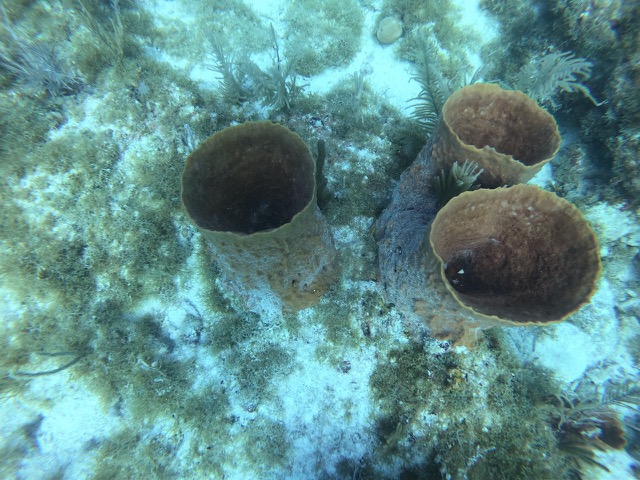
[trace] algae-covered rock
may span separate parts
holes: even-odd
[[[295,59],[295,68],[298,73],[304,76],[317,75],[327,68],[346,67],[355,57],[359,49],[364,18],[361,6],[356,0],[299,0],[294,2],[288,2],[285,17],[287,28],[283,35],[287,40],[286,56],[290,59]]]

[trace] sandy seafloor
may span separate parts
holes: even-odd
[[[373,341],[355,341],[352,346],[340,348],[344,368],[318,356],[317,349],[332,343],[323,324],[316,322],[314,307],[295,314],[298,325],[295,335],[286,331],[277,313],[265,311],[255,327],[262,342],[284,342],[292,360],[284,372],[273,377],[258,405],[248,405],[232,373],[225,371],[225,362],[209,351],[205,342],[196,346],[184,342],[195,312],[214,325],[219,312],[211,311],[202,298],[207,281],[197,265],[205,254],[194,227],[183,217],[175,220],[186,233],[180,241],[193,243],[192,253],[175,274],[176,293],[169,299],[151,295],[128,306],[132,316],[162,312],[162,333],[176,343],[171,355],[193,362],[191,389],[200,389],[219,382],[230,385],[226,391],[233,423],[218,438],[218,448],[224,452],[219,468],[203,478],[359,478],[359,461],[372,455],[379,441],[373,431],[378,408],[369,379],[380,362],[389,362],[389,352],[407,345],[411,340],[403,327],[402,314],[390,308],[381,319],[372,319]],[[151,472],[148,478],[192,478],[194,456],[202,455],[193,444],[194,433],[170,415],[144,420],[132,419],[125,404],[106,403],[72,366],[55,374],[31,377],[21,390],[2,396],[0,407],[0,452],[13,452],[3,460],[3,478],[37,479],[41,478],[92,479],[97,463],[106,459],[99,453],[101,444],[127,428],[138,428],[140,444],[155,439],[171,439],[169,469]],[[543,329],[505,328],[503,341],[520,362],[550,369],[564,392],[575,392],[588,386],[633,385],[639,380],[630,341],[638,333],[636,273],[631,262],[640,245],[640,226],[634,212],[621,204],[598,202],[582,209],[597,233],[605,268],[590,304],[566,321]],[[325,94],[355,71],[366,72],[365,80],[370,90],[406,116],[410,100],[420,93],[410,64],[397,58],[393,46],[381,46],[374,35],[380,1],[367,2],[359,51],[349,65],[304,78],[305,93]],[[253,445],[242,433],[265,419],[276,424],[288,443],[282,460],[272,466],[244,460]],[[49,133],[52,139],[80,129],[119,129],[118,121],[104,126],[94,115],[108,99],[97,90],[87,94],[59,130]],[[152,14],[159,29],[166,28],[167,36],[189,27],[193,16],[180,0],[140,0],[141,7]],[[189,76],[201,89],[214,91],[219,87],[213,72],[206,67],[211,58],[189,59],[154,48],[146,52]],[[360,324],[363,296],[380,295],[380,286],[372,279],[350,279],[347,268],[334,288],[348,290],[352,303],[341,306],[346,323]],[[625,450],[608,450],[594,454],[610,470],[584,465],[583,478],[622,480],[634,478],[632,458]],[[346,223],[330,225],[338,251],[358,252],[375,218],[359,216]],[[461,4],[461,21],[479,35],[478,52],[468,52],[478,67],[480,47],[499,34],[472,0]],[[364,179],[379,161],[373,147],[356,151],[357,162],[335,160],[330,168],[336,185],[342,171],[358,172]],[[265,24],[272,23],[276,31],[285,31],[282,21],[289,2],[264,0],[246,2]],[[135,154],[151,147],[142,133],[128,130],[119,167],[125,179]],[[0,309],[7,328],[23,312],[20,302],[13,297],[10,274],[5,273]],[[473,352],[458,346],[456,353],[470,365],[493,365],[489,351]],[[482,379],[488,374],[480,368],[471,368],[464,374],[469,388],[477,388],[482,397]],[[554,184],[553,161],[531,182],[546,188]],[[378,468],[390,478],[400,473],[400,459]],[[59,364],[34,361],[29,370],[49,370]],[[33,203],[33,215],[47,207],[48,195]],[[137,358],[140,368],[156,368],[148,360]],[[629,415],[627,406],[611,405],[622,416]],[[450,419],[442,418],[430,421],[441,428]],[[352,476],[343,476],[344,464],[352,465]],[[257,106],[255,120],[269,112]],[[448,471],[449,478],[466,478],[463,474]],[[414,432],[417,439],[429,432]],[[140,462],[139,452],[131,461]],[[22,187],[30,188],[27,178]],[[125,478],[116,472],[113,478]]]

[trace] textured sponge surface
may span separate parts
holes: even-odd
[[[553,158],[560,146],[561,140],[557,125],[553,117],[522,92],[505,90],[496,85],[477,83],[465,87],[452,94],[445,103],[434,137],[432,159],[438,168],[449,170],[455,162],[468,161],[483,170],[478,179],[479,184],[487,189],[527,182],[547,163]]]
[[[436,255],[442,262],[442,274],[447,285],[458,301],[478,313],[519,324],[552,322],[561,320],[587,302],[593,293],[600,270],[600,262],[596,237],[587,222],[577,208],[554,194],[527,184],[506,188],[466,192],[450,201],[437,215],[432,225],[430,241]]]
[[[245,123],[227,128],[213,135],[189,155],[182,176],[182,200],[186,212],[209,242],[210,250],[221,272],[221,276],[244,308],[267,317],[279,315],[284,307],[294,311],[314,305],[335,278],[334,262],[336,254],[326,220],[316,204],[315,161],[308,147],[298,135],[281,125],[266,121]]]
[[[560,143],[556,124],[552,116],[521,92],[504,90],[494,84],[475,84],[454,93],[444,107],[444,118],[451,128],[465,144],[472,145],[477,148],[492,147],[498,152],[512,157],[525,165],[533,165],[554,156]]]
[[[269,122],[249,122],[222,130],[211,137],[190,154],[187,160],[182,179],[182,199],[187,212],[197,226],[206,230],[235,232],[246,234],[277,228],[287,223],[310,202],[314,194],[314,161],[307,146],[298,135],[280,125]]]

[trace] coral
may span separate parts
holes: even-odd
[[[21,28],[52,14],[70,18],[57,30],[69,35],[69,60],[92,86],[77,96],[25,95],[10,87],[1,96],[4,209],[0,277],[17,302],[2,331],[1,392],[42,412],[46,421],[24,424],[25,435],[1,449],[10,467],[0,468],[5,477],[25,476],[24,462],[44,467],[43,475],[60,477],[84,470],[97,478],[233,477],[378,478],[561,479],[552,429],[533,407],[550,372],[538,372],[534,365],[501,365],[505,352],[485,351],[483,341],[471,354],[423,337],[419,344],[407,343],[402,323],[408,304],[431,324],[445,325],[449,315],[473,321],[473,314],[456,303],[443,284],[435,259],[420,259],[421,267],[404,269],[404,257],[412,258],[411,243],[389,244],[397,251],[381,260],[404,276],[395,286],[389,272],[382,280],[404,296],[397,304],[382,300],[371,224],[388,200],[390,184],[419,152],[403,157],[396,135],[405,118],[377,94],[365,66],[352,78],[343,73],[329,92],[301,94],[286,113],[287,103],[256,91],[260,77],[237,76],[240,94],[211,87],[193,67],[211,47],[205,41],[210,30],[225,35],[219,46],[231,75],[239,73],[237,61],[254,60],[265,75],[278,72],[269,33],[270,18],[258,4],[236,0],[170,2],[169,9],[147,9],[149,3],[120,0],[126,48],[119,68],[113,68],[111,51],[90,31],[70,0],[59,2],[5,2]],[[213,264],[206,241],[180,209],[180,175],[185,157],[212,133],[230,124],[277,114],[314,150],[318,143],[317,196],[321,195],[321,172],[327,193],[322,212],[332,227],[345,273],[338,287],[329,289],[316,308],[284,315],[270,325],[257,315],[234,311],[236,290],[228,288],[231,267]],[[50,409],[65,393],[54,386],[99,394],[104,402],[104,418],[120,425],[116,432],[95,428],[84,443],[57,437],[50,443]],[[444,201],[430,202],[435,177],[453,183],[457,174],[480,169],[460,156],[449,171],[416,165],[408,174],[425,180],[428,214],[416,208],[413,220],[403,225],[386,223],[380,229],[413,235],[412,241],[424,246],[424,228]],[[421,11],[388,11],[418,28],[434,13],[450,10],[448,1],[401,0],[400,5],[420,5]],[[48,465],[46,453],[74,442],[79,454],[56,471]],[[239,237],[266,237],[281,227],[255,231],[273,225],[258,213],[246,217],[253,231]],[[107,32],[111,32],[109,1],[85,0]],[[296,59],[288,45],[293,28],[283,24],[282,58],[280,74]],[[365,1],[352,3],[372,21],[384,2]],[[419,280],[428,285],[436,300],[412,295]],[[386,53],[408,47],[415,32],[408,31]],[[433,18],[438,36],[450,35],[441,16]],[[282,12],[315,3],[302,0],[282,5]],[[403,194],[418,202],[425,196],[408,187]],[[41,15],[17,16],[26,6],[38,8]],[[31,393],[41,391],[48,399],[34,406]],[[305,20],[316,22],[315,9],[307,9]],[[49,29],[33,42],[53,39]],[[259,302],[266,289],[248,293]],[[316,58],[322,68],[334,58]],[[253,185],[242,183],[236,190],[247,192]],[[67,56],[64,40],[55,47]],[[410,231],[417,223],[423,237]],[[2,75],[4,88],[13,78]],[[135,43],[144,54],[134,56]],[[451,86],[451,74],[441,83]]]
[[[417,97],[410,100],[414,103],[411,117],[417,126],[416,131],[417,135],[410,135],[409,138],[414,137],[421,148],[437,124],[444,105],[451,92],[441,73],[432,65],[431,59],[435,51],[435,46],[430,44],[425,40],[419,37],[419,52],[420,56],[416,68],[416,74],[411,78],[420,85],[420,92]]]
[[[236,293],[244,299],[249,309],[259,309],[263,301],[273,297],[275,304],[282,302],[294,310],[306,307],[316,302],[333,278],[333,264],[335,253],[327,225],[316,204],[315,162],[307,146],[300,137],[284,127],[270,122],[249,122],[220,131],[208,139],[189,155],[182,176],[182,199],[186,212],[210,243],[219,265],[230,285],[236,285]]]
[[[578,398],[572,398],[563,394],[551,397],[549,401],[556,406],[550,410],[549,420],[555,427],[559,449],[567,458],[577,479],[582,479],[587,466],[596,466],[609,473],[609,467],[598,458],[598,452],[603,452],[609,450],[622,450],[627,443],[623,423],[619,417],[619,413],[612,409],[607,403],[593,402],[582,403]],[[624,402],[634,410],[637,405],[637,396],[622,396],[618,404],[625,406]]]
[[[553,117],[521,92],[505,90],[496,85],[477,83],[460,89],[448,98],[444,105],[438,126],[434,134],[432,157],[437,167],[448,170],[457,160],[466,159],[477,164],[483,171],[478,180],[482,187],[491,188],[525,182],[532,178],[542,167],[551,160],[560,147],[560,137],[557,125]]]
[[[385,478],[520,479],[524,480],[537,479],[555,480],[563,478],[568,469],[555,443],[554,426],[548,420],[548,407],[543,400],[559,390],[549,372],[534,365],[523,365],[499,344],[492,346],[492,353],[486,350],[488,342],[482,342],[472,351],[461,355],[454,350],[440,351],[435,340],[427,340],[418,345],[410,343],[399,350],[391,350],[384,362],[378,362],[370,380],[373,393],[381,412],[374,427],[380,442],[375,455],[406,470],[416,468],[416,463],[423,462],[415,476],[371,474],[369,478]],[[482,383],[487,389],[478,388],[480,377],[473,371],[477,368],[483,370]]]
[[[559,90],[571,93],[579,91],[597,106],[602,105],[592,95],[588,87],[582,83],[590,78],[593,63],[583,58],[577,58],[573,52],[553,52],[545,55],[533,57],[530,62],[524,65],[517,75],[515,87],[521,90],[540,103],[546,103],[556,107],[553,98]]]
[[[487,12],[494,21],[500,25],[501,35],[485,46],[483,55],[488,63],[491,59],[494,63],[494,67],[499,73],[495,78],[508,78],[516,73],[529,59],[532,53],[543,51],[549,44],[549,24],[553,19],[554,13],[551,8],[540,9],[528,2],[514,2],[507,0],[480,0],[480,6],[483,11]]]
[[[380,20],[377,28],[376,35],[381,44],[392,44],[403,34],[403,25],[401,20],[393,16],[388,16]]]
[[[487,47],[483,56],[487,61],[492,60],[495,66],[493,75],[515,85],[519,73],[533,57],[550,52],[570,51],[593,64],[590,72],[589,87],[593,98],[603,102],[598,108],[585,95],[568,95],[563,92],[557,97],[570,122],[577,125],[581,133],[579,141],[588,152],[587,163],[590,167],[599,170],[592,178],[590,193],[613,202],[623,201],[638,204],[638,189],[633,180],[636,175],[630,175],[623,166],[634,150],[626,148],[625,143],[636,134],[640,109],[640,98],[637,92],[639,64],[638,45],[640,29],[638,21],[638,6],[633,2],[605,2],[595,3],[584,0],[569,3],[551,0],[544,9],[536,8],[535,4],[502,0],[483,0],[480,5],[496,17],[502,32],[499,40]],[[614,176],[610,175],[612,164]]]
[[[122,62],[125,52],[125,30],[122,21],[119,0],[110,0],[107,16],[109,26],[106,27],[102,24],[108,22],[100,18],[101,16],[98,12],[102,5],[93,3],[86,4],[86,0],[76,0],[78,8],[78,12],[84,20],[86,26],[108,51],[112,60],[115,64]]]
[[[76,92],[81,86],[82,82],[69,65],[67,59],[62,56],[57,46],[50,42],[38,40],[31,40],[27,34],[20,31],[11,25],[4,7],[0,5],[0,13],[2,17],[2,28],[0,32],[5,33],[7,38],[4,43],[0,43],[0,67],[10,74],[17,82],[28,89],[37,90],[45,89],[52,96],[60,94],[67,94]]]
[[[441,208],[451,199],[460,194],[473,188],[475,182],[483,170],[477,168],[477,166],[465,160],[464,163],[455,162],[449,171],[442,170],[439,176],[433,177],[433,184],[438,200],[438,204]]]
[[[435,2],[425,2],[421,0],[385,0],[380,11],[380,18],[391,16],[402,20],[405,34],[397,44],[395,51],[401,58],[410,61],[415,61],[420,54],[415,44],[425,40],[435,47],[429,62],[438,70],[442,71],[447,78],[454,79],[459,71],[466,70],[469,66],[469,53],[471,44],[476,40],[471,29],[464,29],[458,22],[460,12],[455,2],[448,0],[439,0]]]
[[[40,42],[25,41],[21,43],[17,54],[13,58],[0,51],[0,66],[7,71],[22,85],[33,90],[44,89],[52,95],[73,93],[79,89],[82,83],[63,59],[54,45]]]
[[[273,51],[271,66],[264,70],[245,56],[236,61],[234,56],[226,53],[222,46],[222,40],[215,32],[209,35],[215,61],[214,65],[209,68],[218,73],[222,97],[227,102],[238,105],[250,98],[258,98],[264,106],[272,106],[277,109],[290,110],[294,101],[302,94],[303,87],[297,81],[297,58],[291,58],[286,61],[281,57],[280,48],[275,30],[271,24],[270,29],[271,44]]]
[[[243,85],[245,81],[246,73],[240,70],[233,56],[225,53],[219,36],[214,31],[210,37],[210,41],[214,57],[215,63],[209,68],[218,74],[222,96],[226,101],[232,104],[239,104],[246,98],[247,94],[246,88]]]
[[[640,130],[635,130],[625,127],[611,143],[614,144],[615,156],[613,167],[614,178],[613,179],[614,184],[622,188],[628,196],[632,204],[636,205],[640,204],[640,177],[637,172],[640,170]]]
[[[457,300],[475,312],[485,316],[518,324],[543,324],[562,320],[588,302],[595,289],[595,284],[601,269],[596,237],[581,213],[568,202],[535,186],[518,185],[513,187],[490,190],[485,189],[463,193],[449,202],[437,215],[431,226],[430,242],[441,264],[441,274],[448,288]]]
[[[291,58],[286,62],[281,58],[280,49],[276,33],[272,25],[270,29],[273,52],[272,65],[265,71],[261,70],[256,64],[245,60],[241,65],[241,70],[244,70],[247,76],[254,84],[255,92],[262,100],[263,105],[270,106],[280,109],[289,110],[295,99],[301,94],[303,87],[297,83],[297,74],[296,70],[298,62],[296,57]]]

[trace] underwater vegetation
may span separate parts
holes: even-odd
[[[2,33],[5,41],[0,48],[0,67],[25,88],[35,91],[42,89],[46,90],[50,95],[69,94],[82,87],[82,81],[75,73],[57,46],[48,42],[40,40],[32,40],[29,35],[15,28],[11,24],[4,6],[0,4],[0,14],[2,18]]]
[[[481,69],[469,55],[479,36],[459,24],[459,8],[449,0],[284,1],[277,13],[240,0],[141,2],[133,0],[0,1],[0,239],[0,276],[3,319],[0,335],[0,398],[3,414],[1,478],[267,478],[586,479],[622,471],[611,459],[631,464],[640,457],[637,372],[640,354],[638,283],[638,179],[637,8],[589,2],[480,2],[502,34],[481,52]],[[484,273],[528,239],[532,256],[551,259],[554,283],[546,288],[529,269],[523,277],[548,295],[522,306],[488,288]],[[380,74],[359,55],[372,45],[398,60],[418,91],[405,105],[393,105],[378,87]],[[479,215],[481,202],[491,214],[501,213],[502,193],[513,196],[518,240],[482,241],[499,237]],[[562,345],[559,360],[547,352],[564,326],[590,358],[574,367],[572,345]],[[478,113],[466,126],[464,109],[480,97],[501,105],[488,122]],[[469,211],[470,245],[458,245],[448,236],[462,229],[460,203]],[[530,237],[526,223],[541,220],[536,231],[564,231],[562,241]],[[535,313],[545,326],[489,328],[507,321],[524,323]],[[436,213],[449,228],[428,230]],[[566,378],[544,355],[577,374]],[[219,152],[224,167],[211,167],[212,151]],[[381,26],[394,30],[392,42],[381,39]],[[501,287],[516,281],[521,271],[510,271]],[[541,171],[540,187],[522,185]],[[330,77],[333,83],[318,90],[319,77]],[[578,343],[584,335],[597,349]],[[509,128],[525,124],[522,136]],[[425,254],[414,262],[411,248]],[[271,145],[258,155],[251,148]]]
[[[499,20],[504,29],[500,45],[495,44],[487,47],[486,54],[497,62],[489,75],[498,78],[515,78],[519,69],[532,59],[549,54],[558,57],[570,51],[581,60],[583,72],[590,70],[588,85],[592,97],[604,103],[597,109],[578,106],[577,95],[572,102],[565,94],[564,113],[574,113],[574,123],[583,136],[585,144],[596,161],[581,167],[595,172],[589,177],[602,188],[592,188],[592,195],[603,195],[607,198],[622,196],[637,205],[636,177],[637,167],[631,157],[636,156],[637,150],[633,139],[637,132],[639,108],[636,96],[631,93],[634,74],[637,70],[637,49],[638,27],[631,19],[637,12],[637,5],[627,2],[593,5],[585,1],[573,2],[569,5],[554,3],[539,11],[531,4],[520,2],[512,3],[499,0],[482,1],[482,6]]]
[[[302,2],[292,2],[285,14],[284,18],[287,28],[285,35],[289,39],[285,51],[286,57],[295,62],[298,72],[302,75],[311,75],[319,73],[325,69],[348,65],[359,49],[363,19],[363,14],[357,0],[307,0]]]
[[[573,52],[551,52],[542,56],[534,57],[519,70],[515,82],[515,87],[521,89],[540,104],[548,104],[555,109],[553,98],[559,90],[569,93],[580,92],[597,106],[601,105],[592,95],[587,86],[583,83],[590,78],[593,64],[583,58],[577,58]]]
[[[220,75],[221,90],[223,98],[230,103],[242,103],[253,97],[259,98],[264,106],[270,106],[279,109],[289,110],[303,89],[297,82],[297,58],[285,62],[281,55],[277,35],[272,24],[270,30],[273,53],[272,64],[264,70],[247,58],[236,61],[224,53],[220,39],[213,34],[211,42],[216,63],[211,68]]]

